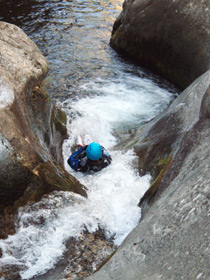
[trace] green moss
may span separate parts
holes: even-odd
[[[121,30],[116,30],[116,31],[112,36],[110,41],[110,45],[114,48],[116,47],[116,48],[124,51],[127,50],[128,46],[127,38],[125,36],[124,32],[120,31]]]
[[[112,42],[115,41],[115,40],[117,36],[117,31],[112,35],[111,40]]]
[[[171,157],[169,157],[171,156],[159,159],[157,165],[162,169],[171,161]]]
[[[72,176],[60,167],[56,162],[53,163],[49,161],[48,162],[42,163],[37,166],[36,171],[39,175],[44,183],[44,187],[45,186],[47,190],[46,192],[56,190],[61,191],[59,190],[67,191],[71,191],[79,194],[83,196],[87,197],[87,195],[85,191],[83,186]]]
[[[65,112],[59,109],[58,108],[55,112],[54,110],[54,123],[56,128],[62,135],[66,135],[67,133],[66,122],[67,124],[67,118]]]
[[[164,175],[170,166],[172,162],[173,158],[172,156],[168,157],[159,159],[157,164],[160,169],[160,171],[158,175],[153,182],[150,187],[141,199],[140,204],[141,205],[143,201],[147,200],[148,204],[150,202],[156,193],[158,189],[159,188],[162,181]]]
[[[61,134],[65,136],[67,134],[67,130],[66,126],[67,122],[67,117],[65,112],[58,108],[57,108],[53,105],[52,111],[51,114],[51,119],[50,124],[52,132],[53,134],[53,123],[55,126],[56,130],[60,132]]]
[[[63,111],[59,109],[57,111],[57,117],[59,120],[61,122],[65,124],[66,124],[67,120],[66,113]]]

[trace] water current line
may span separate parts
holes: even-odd
[[[88,188],[88,199],[81,198],[77,195],[65,192],[53,194],[44,198],[34,205],[19,210],[19,221],[17,227],[17,233],[0,243],[3,253],[2,261],[6,264],[14,264],[22,267],[21,279],[29,279],[35,275],[42,274],[53,267],[61,257],[65,249],[65,241],[72,236],[78,236],[85,226],[92,233],[100,226],[105,232],[108,238],[112,238],[118,246],[127,235],[137,224],[141,216],[141,209],[137,206],[140,199],[149,186],[150,175],[140,177],[136,168],[136,156],[133,151],[114,150],[118,140],[113,133],[119,130],[122,135],[128,131],[130,127],[138,126],[139,120],[144,121],[156,114],[158,110],[154,112],[155,104],[159,104],[159,111],[167,106],[173,96],[167,91],[160,88],[153,82],[148,83],[148,79],[141,79],[127,76],[127,80],[112,80],[108,81],[100,79],[81,85],[80,90],[86,91],[85,97],[74,101],[68,102],[63,107],[71,118],[68,127],[70,138],[64,143],[63,150],[65,162],[70,154],[76,138],[79,135],[89,134],[93,140],[99,142],[110,151],[113,159],[112,164],[97,174],[87,176],[83,174],[74,172],[66,163],[66,169]],[[132,87],[129,79],[136,80]]]
[[[100,226],[105,232],[108,238],[112,238],[116,244],[120,245],[123,240],[138,222],[141,216],[141,211],[138,205],[139,200],[149,186],[150,175],[140,177],[136,166],[137,158],[133,151],[116,150],[115,145],[119,142],[118,134],[121,138],[129,136],[129,132],[154,117],[168,106],[174,96],[168,90],[160,87],[138,67],[126,62],[110,49],[108,43],[113,22],[117,15],[116,10],[123,1],[86,1],[77,0],[73,1],[37,1],[34,5],[32,12],[24,17],[23,28],[29,32],[33,40],[40,46],[50,63],[51,72],[48,79],[51,78],[53,98],[60,107],[66,111],[69,120],[68,129],[70,137],[64,144],[63,151],[65,162],[70,154],[73,146],[78,135],[89,134],[93,140],[98,142],[108,149],[112,156],[113,160],[112,164],[97,174],[87,176],[83,174],[72,171],[66,163],[66,169],[83,183],[88,189],[88,200],[72,193],[57,192],[45,197],[36,204],[19,209],[19,214],[16,234],[0,241],[0,246],[3,255],[0,262],[4,265],[8,264],[20,268],[22,279],[29,279],[36,275],[43,274],[54,266],[62,256],[65,249],[65,241],[72,236],[77,237],[85,226],[90,232],[94,232]],[[40,21],[31,22],[31,17],[37,18],[36,12],[43,17],[38,17]]]

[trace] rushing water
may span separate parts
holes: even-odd
[[[39,203],[20,209],[17,224],[17,233],[6,240],[0,242],[3,255],[1,260],[3,264],[13,264],[20,267],[22,279],[29,279],[35,275],[42,274],[54,266],[65,250],[65,241],[72,236],[78,236],[85,226],[91,233],[99,227],[105,230],[106,235],[119,245],[130,231],[135,227],[142,215],[138,205],[139,200],[149,186],[150,180],[150,175],[139,177],[136,167],[137,159],[133,151],[116,150],[115,145],[123,138],[128,137],[130,132],[165,109],[174,96],[172,87],[157,77],[126,61],[108,46],[112,27],[114,20],[120,12],[123,1],[115,0],[71,0],[59,0],[47,1],[1,1],[1,9],[0,20],[4,20],[18,25],[36,42],[50,63],[50,72],[47,79],[47,89],[51,94],[52,100],[66,112],[69,119],[68,125],[69,139],[64,143],[63,152],[65,163],[78,136],[89,134],[93,140],[98,142],[108,149],[112,156],[113,160],[112,164],[97,174],[87,176],[73,171],[66,165],[66,169],[83,183],[88,189],[88,200],[77,195],[63,192],[57,192],[45,197]]]

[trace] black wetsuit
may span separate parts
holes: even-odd
[[[106,167],[111,163],[112,159],[110,155],[103,146],[102,149],[102,156],[99,160],[95,161],[90,160],[87,156],[86,153],[86,148],[89,146],[87,145],[82,147],[71,155],[67,161],[68,163],[71,167],[73,169],[76,171],[80,171],[84,173],[92,173],[97,172]]]

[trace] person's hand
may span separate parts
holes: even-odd
[[[107,160],[109,164],[111,163],[112,159],[110,156],[106,158],[108,159]]]

